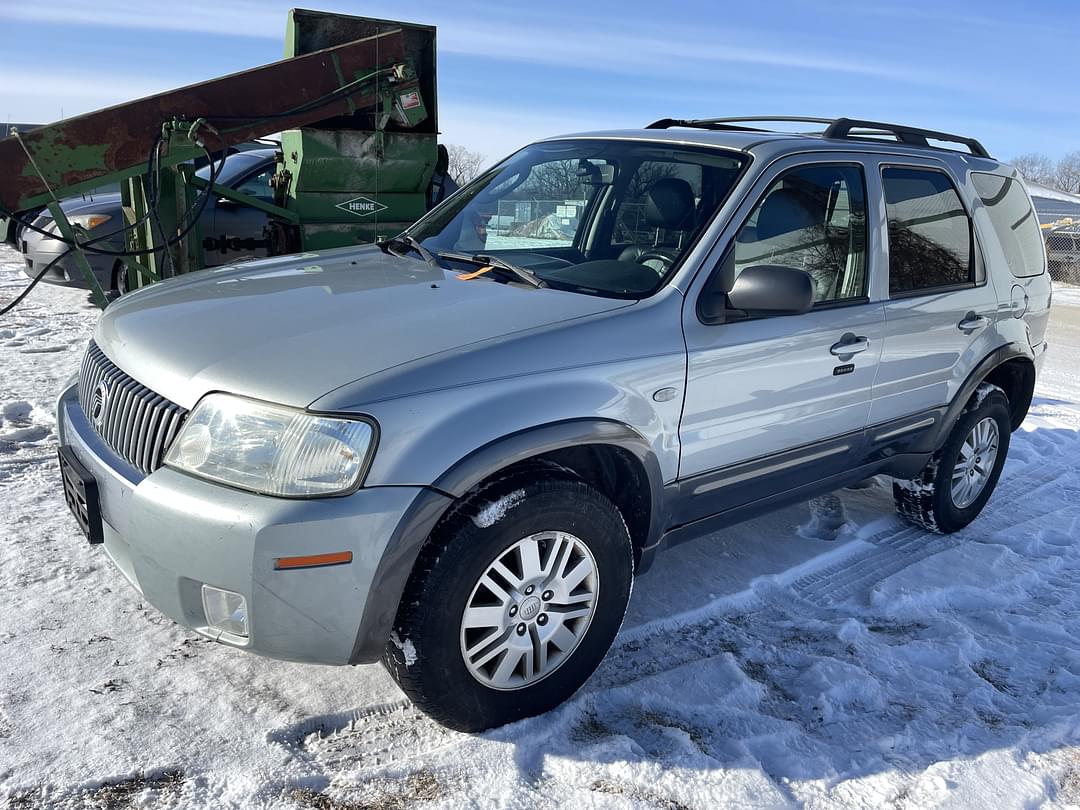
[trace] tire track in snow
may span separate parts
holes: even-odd
[[[857,552],[834,565],[806,574],[790,584],[790,589],[803,599],[818,607],[829,608],[858,596],[866,597],[874,586],[912,565],[981,536],[989,536],[1009,527],[1048,514],[1046,498],[1056,490],[1074,495],[1063,502],[1075,502],[1080,486],[1072,477],[1073,467],[1068,461],[1057,460],[1050,463],[1032,462],[1015,471],[999,485],[979,517],[968,527],[952,535],[938,535],[913,527],[884,530],[862,541],[872,547]]]
[[[267,736],[268,740],[306,755],[308,759],[316,760],[324,770],[338,771],[360,767],[381,768],[400,761],[425,756],[470,736],[446,729],[419,711],[406,699],[349,711],[313,717],[296,724],[272,731]]]
[[[380,768],[401,760],[430,754],[469,736],[442,727],[405,699],[348,712],[311,718],[297,725],[271,732],[268,736],[269,741],[317,755],[323,768],[335,771],[359,766]]]

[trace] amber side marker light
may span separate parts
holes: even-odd
[[[274,564],[275,570],[287,570],[347,564],[352,562],[353,556],[351,551],[338,552],[312,555],[276,558]]]

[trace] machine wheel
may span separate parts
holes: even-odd
[[[984,381],[979,387],[951,431],[946,442],[914,479],[894,482],[893,492],[897,511],[904,520],[927,530],[944,534],[955,532],[965,527],[979,514],[994,490],[1006,458],[1011,432],[1009,401],[1000,388]]]
[[[443,523],[421,554],[403,596],[382,662],[416,706],[444,725],[463,731],[479,731],[546,711],[565,701],[585,683],[604,657],[620,627],[629,600],[633,576],[633,552],[629,532],[619,510],[605,496],[579,479],[530,475],[497,480],[465,502]]]

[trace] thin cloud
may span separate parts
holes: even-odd
[[[573,31],[505,23],[452,20],[438,24],[439,51],[475,57],[480,43],[484,58],[537,63],[641,75],[654,75],[657,70],[689,70],[700,66],[744,65],[901,78],[905,75],[923,78],[911,70],[893,65],[800,52],[788,47],[776,48],[725,45],[712,39],[706,42],[700,33],[678,32],[667,28],[662,36],[651,37],[606,31],[577,33]]]
[[[60,0],[49,4],[17,2],[0,7],[0,18],[21,22],[51,25],[63,24],[122,29],[137,29],[227,35],[225,36],[283,39],[284,13],[269,3],[225,2],[213,3],[190,0],[184,3],[182,12],[170,5],[146,5],[134,9],[131,3],[114,0]]]
[[[190,83],[190,81],[175,77],[146,77],[132,78],[132,74],[110,73],[65,70],[48,72],[5,67],[3,71],[7,84],[4,91],[6,98],[18,102],[18,118],[27,122],[46,123],[61,119],[61,110],[66,118],[151,95]]]
[[[665,28],[663,36],[652,37],[620,32],[601,26],[582,26],[580,30],[539,25],[526,16],[493,23],[488,15],[441,9],[430,14],[428,21],[437,24],[439,51],[483,59],[574,67],[635,75],[649,75],[660,69],[687,69],[695,66],[742,65],[899,78],[928,79],[907,67],[792,48],[787,42],[769,46],[757,41],[738,47],[697,30]],[[188,0],[182,15],[167,7],[132,9],[129,3],[112,0],[59,0],[46,6],[26,3],[10,4],[0,8],[0,19],[39,24],[74,24],[108,28],[187,32],[282,40],[286,5],[270,2],[209,3],[204,0]]]

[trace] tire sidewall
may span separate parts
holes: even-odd
[[[113,289],[121,296],[125,295],[129,292],[128,287],[128,270],[126,266],[123,262],[118,261],[113,272]]]
[[[391,672],[404,666],[426,668],[407,678],[421,681],[425,700],[446,708],[450,725],[467,730],[486,728],[543,712],[563,702],[582,686],[602,660],[620,628],[629,599],[633,577],[633,554],[628,531],[619,512],[607,499],[578,480],[547,480],[506,487],[486,495],[461,512],[421,583],[407,589],[412,599],[437,600],[437,604],[414,605],[406,622],[396,622],[397,641],[388,645]],[[465,606],[481,576],[498,556],[522,538],[546,531],[564,531],[580,539],[594,555],[599,585],[596,608],[585,635],[571,655],[555,670],[531,686],[513,690],[497,690],[483,684],[468,671],[460,649],[461,621]],[[493,525],[480,525],[476,519],[481,510],[504,496],[511,504]],[[415,661],[407,666],[403,650],[407,638],[415,651]]]
[[[961,529],[977,517],[993,493],[1006,460],[1011,434],[1011,418],[1006,397],[999,391],[991,391],[978,406],[965,411],[958,420],[941,451],[934,479],[934,504],[938,523],[943,531],[952,532]],[[958,461],[961,447],[974,426],[987,417],[995,418],[998,429],[998,452],[988,480],[977,498],[965,508],[957,507],[953,501],[951,491],[953,470]]]

